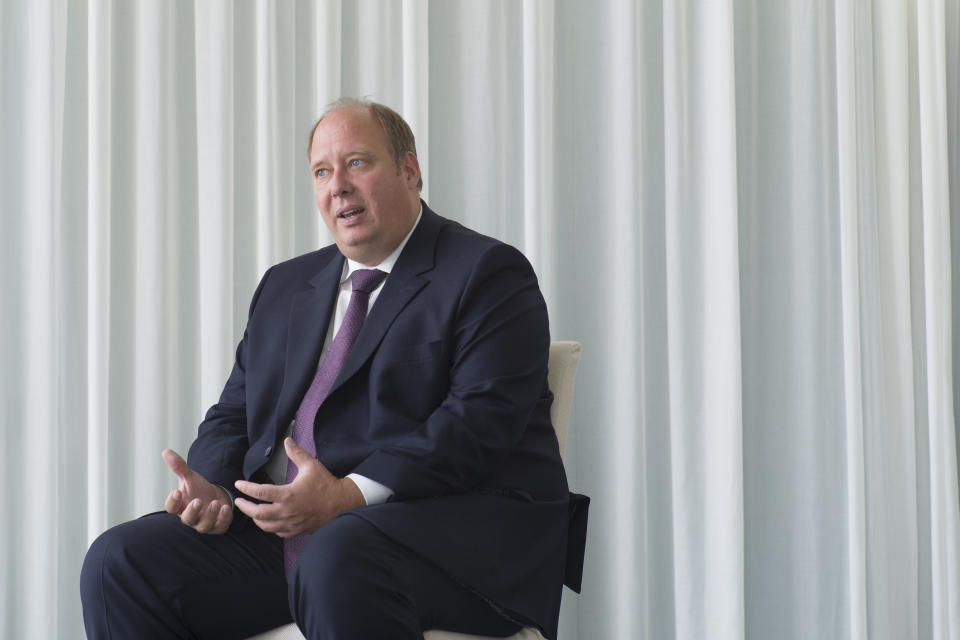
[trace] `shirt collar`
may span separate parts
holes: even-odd
[[[342,284],[348,280],[354,271],[364,269],[376,269],[389,274],[394,266],[408,241],[417,227],[422,216],[422,212],[423,208],[421,204],[417,217],[411,229],[394,251],[379,264],[371,267],[352,260],[348,258],[345,262],[340,283]]]

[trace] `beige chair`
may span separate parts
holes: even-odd
[[[555,396],[551,411],[551,418],[558,438],[561,456],[564,452],[572,399],[575,376],[580,354],[580,342],[555,341],[551,343],[548,365],[548,384]],[[291,624],[254,636],[248,640],[305,640],[295,624]],[[436,630],[431,630],[424,633],[425,640],[493,640],[486,637]],[[526,628],[504,640],[545,640],[537,629]]]

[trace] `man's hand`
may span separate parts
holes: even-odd
[[[233,519],[233,511],[229,494],[221,487],[214,485],[190,468],[184,459],[171,449],[167,449],[162,452],[162,458],[179,479],[178,488],[170,492],[165,502],[165,510],[169,513],[179,516],[182,522],[201,533],[220,534],[226,532]]]
[[[298,474],[291,483],[283,485],[259,484],[241,480],[234,484],[240,492],[265,502],[260,505],[238,496],[235,502],[237,508],[247,515],[263,530],[285,538],[315,531],[338,515],[342,511],[366,505],[362,494],[354,482],[348,478],[336,478],[317,460],[288,437],[283,441],[288,456],[298,469]]]

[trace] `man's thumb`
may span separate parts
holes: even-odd
[[[291,437],[287,437],[284,441],[285,449],[289,459],[290,459],[299,467],[301,464],[309,462],[313,460],[313,456],[308,452],[297,444]]]
[[[190,472],[190,469],[186,462],[181,456],[171,449],[165,449],[162,453],[162,457],[172,472],[182,479],[186,479],[186,475]]]

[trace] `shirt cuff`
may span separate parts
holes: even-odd
[[[236,494],[228,488],[224,486],[220,485],[215,485],[224,490],[228,495],[231,501],[231,506],[235,506]]]
[[[365,500],[367,505],[372,505],[385,503],[394,495],[394,491],[382,484],[357,473],[352,473],[347,475],[357,486],[360,490]]]

